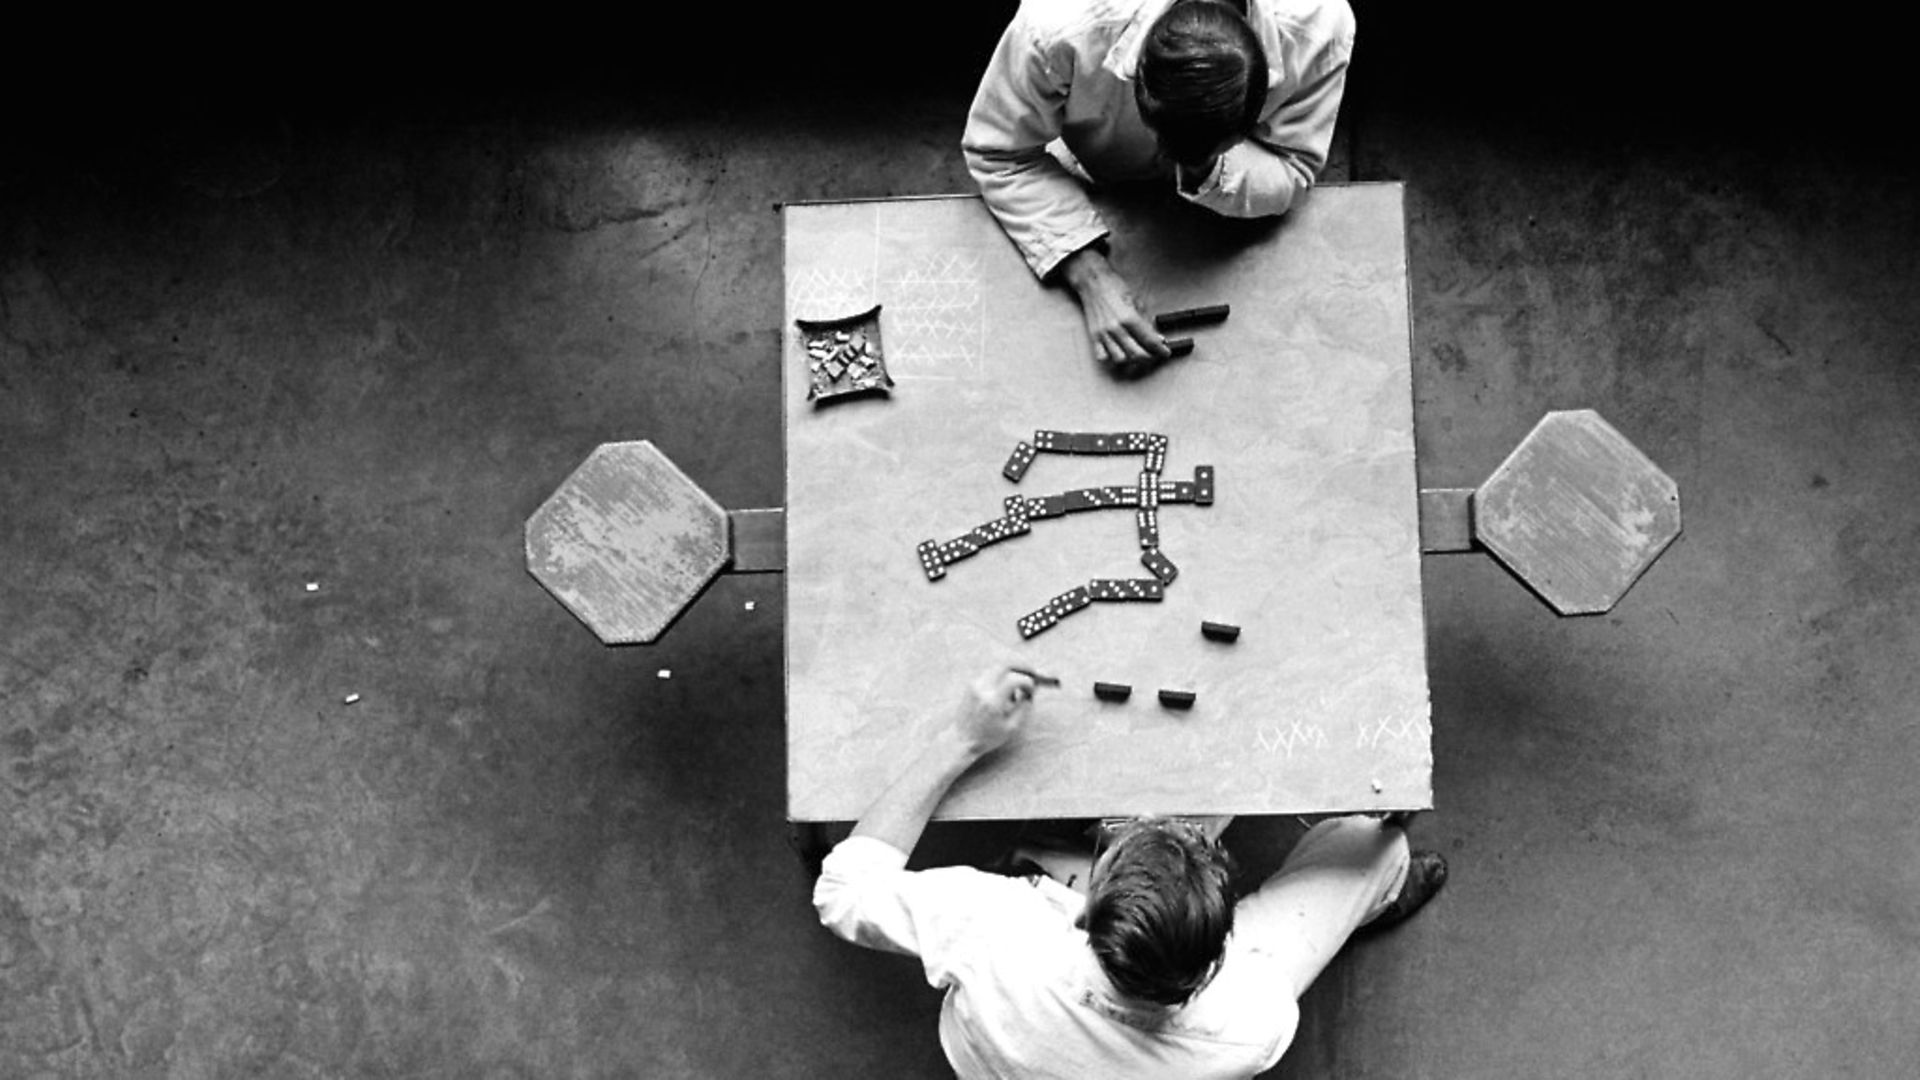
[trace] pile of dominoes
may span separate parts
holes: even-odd
[[[1003,515],[946,542],[923,541],[916,550],[929,581],[941,580],[948,566],[978,553],[982,548],[1028,532],[1033,521],[1084,511],[1130,508],[1134,511],[1143,565],[1154,575],[1148,578],[1095,579],[1057,595],[1040,608],[1017,620],[1022,638],[1031,638],[1095,602],[1160,601],[1179,570],[1159,548],[1158,512],[1163,503],[1213,504],[1215,471],[1211,465],[1196,466],[1192,480],[1165,480],[1161,476],[1169,441],[1166,435],[1145,432],[1083,433],[1038,430],[1032,442],[1019,441],[1001,473],[1018,484],[1039,453],[1103,455],[1144,454],[1145,465],[1134,484],[1077,489],[1039,497],[1008,495],[1003,503]]]
[[[808,358],[809,380],[808,398],[819,403],[838,397],[886,390],[894,384],[886,369],[879,338],[878,307],[869,312],[843,319],[823,321],[796,320],[802,332],[802,344]]]

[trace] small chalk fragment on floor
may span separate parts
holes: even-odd
[[[319,582],[309,582],[305,583],[305,591],[310,593],[319,591],[320,587]]]
[[[744,610],[751,611],[755,610],[757,602],[749,600],[744,603]]]
[[[671,669],[662,668],[658,670],[657,677],[664,680],[672,677]]]
[[[343,703],[349,705],[355,704],[361,700],[361,695],[357,693],[349,693],[343,699]]]

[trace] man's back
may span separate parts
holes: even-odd
[[[1075,921],[1084,902],[1078,894],[1051,881],[1000,877],[961,867],[918,872],[903,870],[905,855],[870,841],[844,844],[828,857],[814,899],[825,925],[850,941],[919,957],[933,986],[946,990],[939,1029],[943,1046],[959,1077],[1247,1077],[1276,1062],[1293,1034],[1299,1016],[1288,976],[1261,950],[1231,941],[1220,973],[1183,1008],[1165,1009],[1130,1002],[1114,992]]]
[[[1129,1004],[1116,997],[1087,948],[1083,934],[1061,935],[1064,948],[998,952],[1003,963],[971,984],[963,982],[951,988],[942,1012],[941,1036],[949,1058],[961,1077],[1248,1077],[1276,1062],[1291,1038],[1298,1019],[1297,1005],[1288,994],[1270,992],[1275,981],[1241,977],[1260,962],[1250,955],[1226,966],[1214,983],[1183,1008],[1163,1009]]]

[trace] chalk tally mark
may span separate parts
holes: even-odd
[[[950,370],[960,368],[977,373],[983,359],[984,324],[980,258],[977,252],[960,251],[930,254],[922,257],[886,283],[885,293],[894,352],[898,361]]]
[[[1324,748],[1327,744],[1326,733],[1320,725],[1295,717],[1283,725],[1261,725],[1256,731],[1256,739],[1261,748],[1270,754],[1284,752],[1290,759],[1297,748]]]

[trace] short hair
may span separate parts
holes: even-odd
[[[1120,829],[1095,871],[1082,921],[1096,959],[1114,988],[1129,998],[1165,1005],[1182,1005],[1207,984],[1221,960],[1234,918],[1230,891],[1231,861],[1224,848],[1191,823],[1165,818],[1139,818]]]
[[[1268,66],[1263,47],[1241,12],[1219,0],[1178,0],[1148,28],[1135,81],[1136,101],[1143,121],[1154,131],[1168,155],[1183,165],[1204,161],[1220,145],[1250,132],[1258,120],[1266,99]]]

